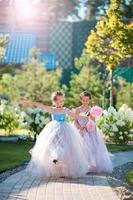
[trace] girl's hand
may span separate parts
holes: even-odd
[[[74,113],[73,116],[74,120],[78,121],[79,115],[80,114]]]
[[[92,115],[90,115],[90,119],[94,121],[95,121],[95,117]]]

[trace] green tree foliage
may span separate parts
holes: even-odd
[[[129,83],[125,81],[125,80],[121,78],[119,81],[120,85],[119,91],[117,95],[117,108],[118,108],[123,105],[126,101],[126,104],[132,108],[133,110],[133,83]]]
[[[85,3],[86,10],[85,15],[85,17],[84,18],[88,20],[92,20],[96,19],[98,10],[98,7],[102,5],[104,1],[105,0],[96,0],[90,1],[92,0],[87,0]]]
[[[58,69],[55,71],[47,71],[44,67],[44,63],[39,62],[39,60],[32,57],[29,63],[22,66],[22,69],[17,71],[15,75],[8,74],[4,74],[1,79],[0,82],[0,94],[3,95],[8,96],[10,101],[12,102],[16,102],[17,101],[21,98],[27,98],[45,103],[49,103],[50,101],[50,97],[52,92],[59,89],[60,87],[61,71],[62,70]]]
[[[129,19],[133,17],[133,0],[124,0],[121,2],[120,9],[121,13],[125,16],[126,19]],[[109,0],[105,0],[98,9],[98,11],[96,17],[100,17],[106,14],[106,11],[109,6],[110,6],[110,2]]]
[[[69,96],[68,101],[69,99],[69,104],[71,107],[75,106],[79,106],[80,102],[80,100],[79,96],[81,92],[86,90],[91,92],[92,96],[92,104],[96,104],[101,105],[102,103],[102,82],[100,79],[100,73],[98,68],[98,64],[96,62],[94,63],[88,56],[88,55],[85,50],[84,50],[80,58],[78,60],[76,57],[75,61],[76,67],[81,69],[80,70],[79,74],[72,74],[71,80],[70,83],[70,87]]]
[[[8,64],[4,65],[6,64],[0,64],[0,80],[2,78],[3,74],[7,73],[6,74],[8,73],[14,75],[15,74],[17,69],[18,69],[18,65],[17,67],[16,63],[12,63]]]
[[[130,18],[133,17],[133,0],[127,0],[129,1],[124,0],[124,5],[123,3],[122,10],[125,17],[126,15],[126,18]]]
[[[122,21],[123,19],[120,12],[120,6],[122,2],[122,0],[111,0],[111,5],[109,9],[106,12],[107,15],[104,17],[97,23],[96,28],[89,36],[86,44],[87,50],[91,57],[97,59],[99,62],[104,63],[107,68],[110,72],[111,78],[111,91],[110,95],[111,99],[110,98],[110,103],[112,106],[112,91],[113,85],[112,76],[112,72],[117,69],[118,66],[124,61],[130,58],[133,54],[133,23],[127,24],[126,24]]]
[[[8,102],[6,101],[4,101],[0,99],[0,128],[4,129],[7,134],[9,134],[13,133],[13,131],[20,127],[22,123],[23,119],[22,120],[21,116],[22,118],[21,113],[19,108],[13,105],[8,105]]]

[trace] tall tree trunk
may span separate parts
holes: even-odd
[[[106,101],[105,103],[106,100],[106,96],[105,98],[106,94],[106,80],[104,80],[103,95],[103,97],[102,108],[105,109]]]
[[[110,107],[113,106],[113,72],[114,71],[110,70]]]
[[[130,103],[130,107],[132,107],[132,80],[133,82],[132,78],[132,74],[130,73],[129,73],[129,91]],[[129,69],[132,68],[133,64],[132,59],[129,59],[128,64]]]

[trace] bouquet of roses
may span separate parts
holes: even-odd
[[[102,108],[98,106],[95,106],[91,108],[90,115],[94,117],[95,118],[100,118],[102,116],[103,110]]]
[[[95,119],[100,118],[102,115],[103,111],[101,107],[95,106],[91,108],[90,112],[90,116],[91,116]],[[87,124],[86,123],[86,128],[89,133],[90,133],[94,132],[96,128],[95,121],[91,119],[90,118]]]

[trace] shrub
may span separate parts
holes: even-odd
[[[20,127],[22,124],[24,114],[25,113],[20,111],[19,107],[18,107],[14,105],[8,105],[8,102],[5,100],[1,100],[0,103],[0,128],[4,129],[6,133],[10,134],[12,133],[13,135],[13,131]]]
[[[34,139],[36,139],[36,137],[41,131],[44,127],[50,120],[49,114],[45,111],[41,109],[37,108],[29,108],[26,110],[25,123],[26,127],[34,134]]]
[[[110,107],[107,111],[105,110],[102,117],[99,121],[99,127],[102,131],[109,139],[117,144],[125,144],[129,141],[133,139],[133,110],[130,108],[125,104],[123,104],[117,112],[116,109],[112,107]]]

